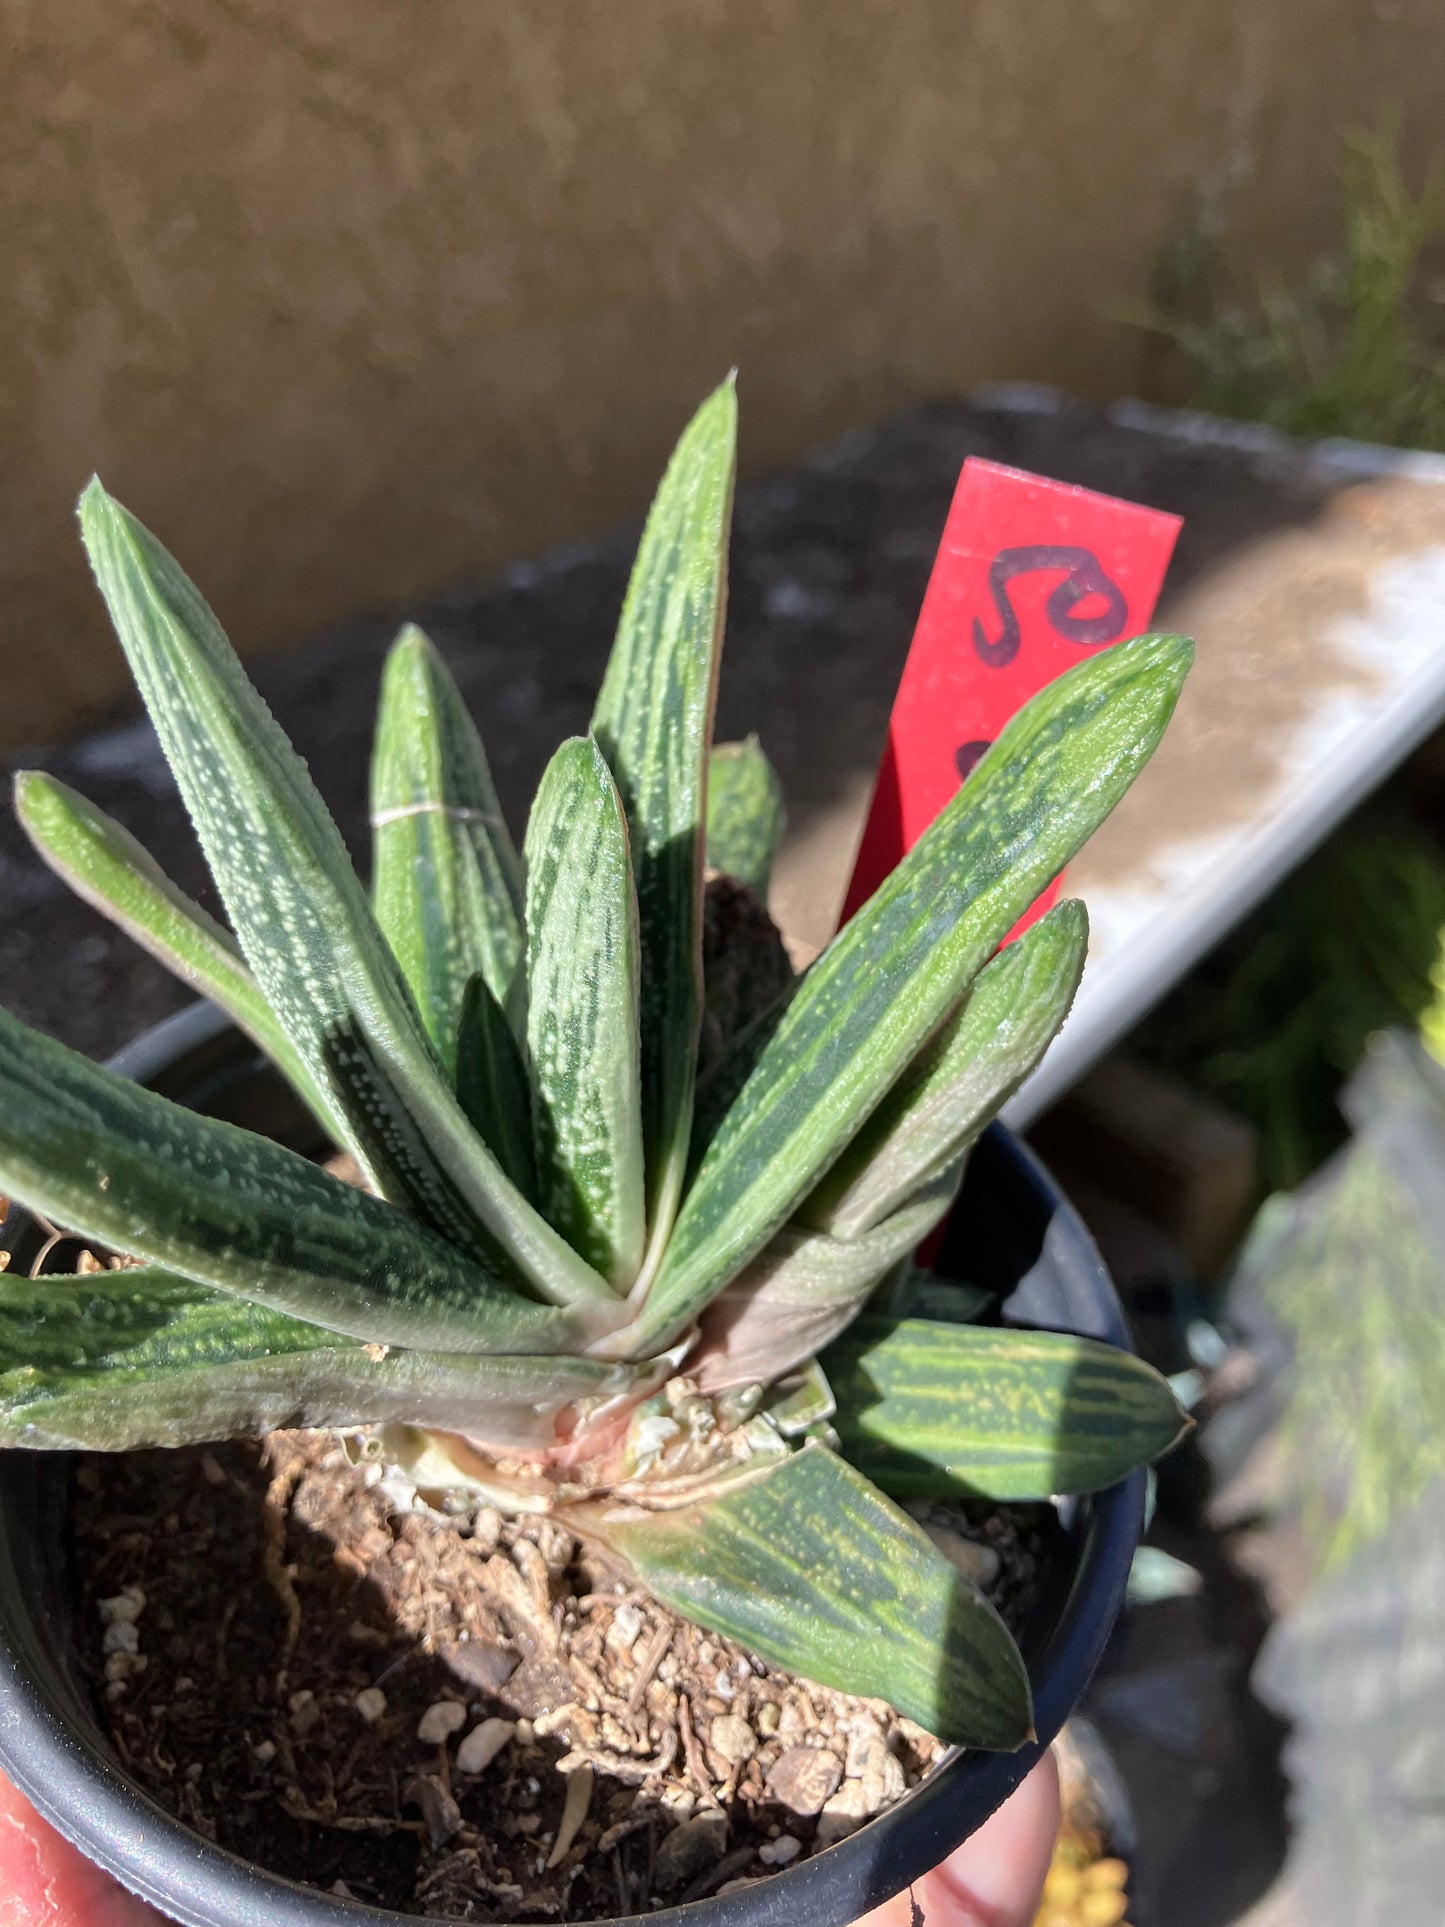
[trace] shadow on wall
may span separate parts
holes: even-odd
[[[1326,223],[1334,130],[1379,98],[1399,101],[1407,125],[1439,121],[1438,17],[1432,0],[1400,0],[1385,20],[1371,0],[1288,1],[1264,11],[1241,0],[1185,0],[1165,21],[1142,0],[1063,11],[1043,51],[1026,21],[990,4],[927,0],[904,11],[869,0],[702,0],[682,11],[653,0],[548,13],[515,1],[437,0],[420,24],[381,0],[45,6],[22,0],[7,10],[0,176],[7,272],[0,279],[0,430],[7,456],[0,506],[0,744],[54,739],[123,696],[123,679],[72,539],[71,504],[92,468],[187,561],[248,656],[322,633],[361,610],[411,610],[441,590],[640,510],[680,422],[729,364],[745,369],[750,471],[780,467],[842,429],[994,375],[1041,377],[1095,392],[1126,386],[1134,344],[1105,311],[1143,293],[1146,260],[1185,187],[1247,151],[1260,184],[1250,240],[1295,251]]]
[[[966,455],[982,455],[1174,510],[1186,518],[1167,589],[1171,599],[1272,530],[1313,522],[1328,499],[1328,487],[1300,466],[1244,461],[1234,450],[1169,442],[1080,406],[1047,416],[939,405],[850,438],[798,469],[738,491],[718,723],[720,741],[757,731],[782,780],[790,834],[774,872],[773,913],[801,952],[812,953],[833,933],[889,710],[957,473]],[[519,837],[538,778],[558,741],[587,727],[626,582],[636,529],[512,568],[498,587],[415,610],[445,655],[485,739],[502,806]],[[0,867],[6,913],[0,920],[0,979],[16,1014],[101,1057],[186,999],[186,990],[63,887],[37,862],[8,809],[0,809]],[[369,866],[365,789],[381,662],[394,625],[362,622],[259,669],[257,682],[314,775],[364,873]],[[221,913],[153,732],[137,719],[48,752],[20,752],[18,766],[41,763],[123,822],[187,890]],[[1187,700],[1212,677],[1241,699],[1233,656],[1211,669],[1207,645],[1240,647],[1233,635],[1208,638],[1200,624],[1201,653]],[[211,587],[184,549],[179,559]]]

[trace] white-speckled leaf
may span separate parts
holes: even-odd
[[[740,880],[766,902],[773,864],[787,824],[780,783],[755,734],[743,740],[715,746],[709,761],[707,817],[707,861],[709,868]]]
[[[884,1099],[797,1215],[803,1222],[847,1240],[859,1237],[893,1211],[936,1171],[955,1163],[1036,1066],[1067,1015],[1083,971],[1089,928],[1083,903],[1066,900],[998,954],[978,975],[961,1007]]]
[[[611,1366],[567,1356],[500,1356],[371,1346],[210,1289],[155,1266],[76,1278],[0,1276],[0,1445],[52,1449],[128,1450],[254,1435],[285,1427],[335,1427],[396,1421],[465,1433],[499,1451],[523,1453],[553,1446],[560,1416],[577,1400],[615,1397],[656,1380],[656,1367]]]
[[[1088,659],[1044,689],[1015,717],[931,827],[807,972],[702,1157],[648,1300],[640,1337],[650,1350],[675,1338],[797,1208],[952,1009],[1008,930],[1109,812],[1151,754],[1172,712],[1193,652],[1186,638],[1154,635],[1128,642]]]
[[[0,1190],[94,1243],[179,1272],[189,1279],[366,1341],[481,1352],[551,1353],[577,1349],[607,1323],[586,1307],[575,1311],[538,1304],[402,1211],[331,1176],[303,1157],[231,1124],[197,1115],[88,1061],[0,1010]]]
[[[533,1136],[539,1201],[548,1218],[597,1271],[625,1292],[641,1264],[646,1228],[640,1086],[638,926],[627,827],[618,792],[596,741],[577,737],[561,745],[548,766],[536,795],[526,837],[527,1002]]]
[[[41,771],[23,771],[16,774],[14,790],[17,817],[39,855],[78,895],[110,919],[186,983],[222,1008],[280,1068],[332,1138],[360,1157],[361,1147],[329,1089],[321,1084],[279,1024],[259,990],[229,932],[177,887],[126,829],[72,789]]]
[[[456,1048],[458,1098],[473,1126],[523,1195],[536,1199],[536,1182],[528,1073],[523,1055],[506,1015],[480,971],[469,981],[464,998]]]
[[[418,1006],[426,1032],[448,1072],[454,1074],[457,1035],[467,983],[479,971],[499,1004],[508,1009],[522,957],[522,867],[501,815],[481,739],[445,664],[422,630],[408,624],[391,649],[384,669],[371,773],[374,909]]]
[[[628,820],[640,918],[644,1133],[652,1262],[669,1233],[683,1182],[691,1123],[701,1003],[700,930],[706,776],[725,603],[726,565],[736,446],[736,395],[730,378],[699,409],[677,446],[646,522],[592,727],[616,781]]]
[[[506,1259],[538,1294],[556,1303],[606,1299],[609,1289],[523,1199],[470,1127],[420,1027],[415,1007],[330,817],[305,768],[249,681],[204,600],[159,543],[96,483],[81,498],[82,529],[96,576],[252,973],[282,1027],[314,1074],[334,1091],[385,1193],[478,1259]]]

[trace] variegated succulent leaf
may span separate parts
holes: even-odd
[[[533,1140],[539,1199],[548,1218],[604,1277],[625,1293],[641,1266],[646,1234],[646,1202],[641,1083],[638,914],[623,807],[609,769],[593,738],[564,742],[543,774],[526,835],[527,1013]]]
[[[365,1341],[480,1352],[557,1353],[581,1348],[621,1312],[609,1293],[606,1306],[573,1310],[541,1304],[421,1223],[268,1139],[216,1119],[199,1116],[100,1067],[0,1010],[0,1192],[23,1199],[56,1223],[110,1250],[148,1260],[204,1284]]]
[[[412,992],[426,1033],[448,1072],[455,1076],[457,1034],[468,982],[478,972],[504,1011],[517,994],[522,957],[523,876],[521,862],[505,826],[480,736],[438,651],[418,626],[406,625],[389,653],[383,673],[371,772],[372,894],[376,916]]]
[[[780,783],[755,733],[739,742],[720,744],[713,749],[709,762],[706,831],[706,858],[709,869],[738,880],[766,904],[773,866],[787,826]]]
[[[700,941],[707,775],[726,594],[726,569],[736,452],[737,414],[734,383],[730,377],[700,408],[678,443],[646,522],[591,727],[615,778],[627,817],[640,918],[643,1112],[649,1227],[649,1271],[658,1263],[678,1208],[688,1157],[702,995]]]
[[[1067,1015],[1082,973],[1089,934],[1083,903],[1066,900],[984,966],[960,1006],[879,1105],[799,1211],[800,1221],[845,1239],[859,1237],[893,1211],[939,1170],[956,1166],[974,1140],[1035,1068]]]
[[[61,781],[42,771],[20,771],[14,779],[15,814],[38,854],[82,899],[101,912],[186,983],[222,1008],[283,1072],[335,1143],[361,1149],[333,1092],[317,1076],[275,1016],[251,974],[232,935],[167,877],[155,860],[124,827]]]
[[[1030,1737],[1032,1722],[1029,1682],[1017,1647],[993,1608],[934,1547],[919,1526],[845,1461],[819,1444],[811,1443],[681,1510],[648,1514],[633,1506],[574,1508],[569,1515],[583,1533],[608,1548],[665,1604],[778,1666],[851,1693],[883,1698],[933,1733],[959,1743],[1013,1751]]]
[[[516,1190],[469,1124],[420,1024],[413,1000],[352,868],[341,838],[306,769],[248,679],[209,607],[163,547],[94,480],[81,498],[81,526],[95,574],[253,975],[281,1026],[316,1076],[334,1092],[352,1127],[359,1150],[387,1194],[480,1262],[506,1261],[536,1294],[560,1303],[605,1299],[609,1288]]]
[[[801,979],[779,1022],[702,1156],[647,1303],[642,1342],[666,1343],[689,1324],[812,1190],[961,998],[998,943],[1123,794],[1162,736],[1192,657],[1192,645],[1178,636],[1145,636],[1089,658],[1043,690],[1012,720],[941,815]]]
[[[896,1320],[864,1314],[831,1343],[821,1360],[838,1403],[835,1425],[848,1460],[897,1498],[969,1496],[1013,1502],[1100,1491],[1173,1448],[1191,1425],[1165,1378],[1132,1354],[1081,1336],[912,1318]]]
[[[554,1444],[561,1417],[582,1400],[615,1400],[631,1389],[650,1390],[658,1375],[651,1366],[609,1366],[576,1356],[487,1355],[370,1344],[195,1283],[163,1268],[146,1265],[69,1278],[0,1275],[0,1444],[59,1449],[120,1450],[199,1443],[296,1426],[333,1428],[396,1422],[459,1432],[484,1420],[487,1448],[502,1454],[542,1453]]]

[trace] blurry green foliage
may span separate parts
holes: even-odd
[[[1271,1198],[1259,1215],[1239,1267],[1290,1336],[1293,1355],[1281,1432],[1290,1498],[1297,1503],[1314,1572],[1328,1571],[1380,1537],[1445,1471],[1445,1106],[1445,1080],[1404,1031],[1377,1038],[1344,1100],[1357,1128],[1349,1145],[1297,1196]]]
[[[1301,438],[1337,436],[1397,446],[1445,449],[1445,284],[1440,257],[1445,238],[1445,167],[1437,162],[1414,193],[1401,171],[1398,125],[1387,121],[1379,130],[1346,136],[1339,165],[1342,237],[1338,248],[1315,262],[1294,285],[1275,274],[1248,285],[1231,265],[1227,245],[1228,214],[1239,187],[1237,175],[1198,192],[1154,259],[1148,302],[1126,318],[1178,352],[1188,368],[1190,405],[1216,413],[1263,421]]]
[[[1336,1094],[1359,1064],[1371,1033],[1398,1024],[1413,1029],[1433,1002],[1432,974],[1445,921],[1445,863],[1434,841],[1407,823],[1392,818],[1347,826],[1306,862],[1282,888],[1223,942],[1130,1037],[1130,1052],[1202,1089],[1252,1122],[1261,1134],[1261,1180],[1271,1190],[1291,1190],[1317,1168],[1348,1135]]]

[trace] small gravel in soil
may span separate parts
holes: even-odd
[[[76,1473],[76,1539],[84,1587],[78,1641],[113,1742],[126,1768],[194,1829],[273,1871],[395,1910],[477,1922],[586,1921],[692,1899],[768,1874],[832,1843],[899,1798],[942,1756],[940,1743],[881,1701],[854,1699],[788,1676],[665,1610],[547,1520],[392,1515],[370,1469],[353,1467],[327,1435],[294,1433],[219,1448],[87,1458]],[[980,1578],[1004,1615],[1019,1624],[1037,1590],[1043,1508],[922,1507],[924,1525],[981,1551]]]

